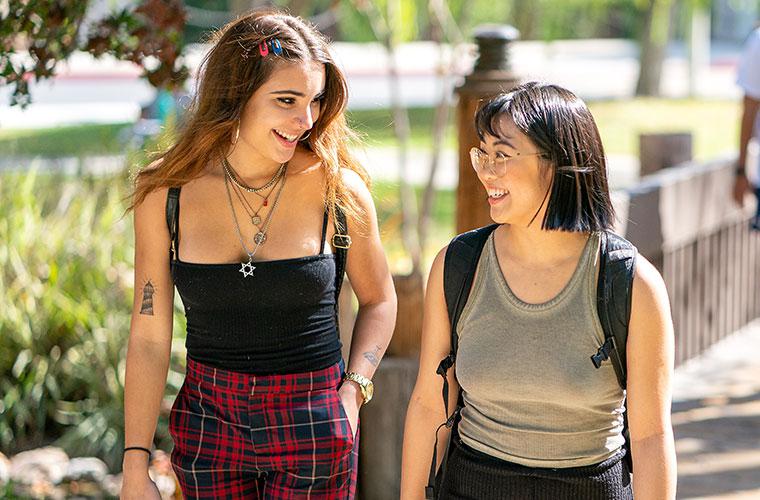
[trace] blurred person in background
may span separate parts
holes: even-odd
[[[737,82],[744,94],[742,108],[742,114],[740,126],[740,134],[739,153],[733,192],[733,196],[738,205],[743,206],[745,195],[753,190],[748,178],[747,165],[747,155],[751,139],[760,140],[760,25],[749,36],[745,43],[742,55],[739,64]],[[753,169],[753,174],[757,174],[760,165],[755,164],[748,167]]]
[[[135,222],[135,293],[127,359],[125,395],[125,442],[122,498],[159,498],[148,472],[149,455],[165,385],[171,349],[174,287],[180,293],[187,321],[187,375],[171,410],[169,430],[174,442],[171,460],[185,498],[354,498],[357,478],[359,408],[372,398],[372,378],[392,334],[396,308],[395,292],[380,240],[366,172],[349,153],[346,143],[352,136],[343,116],[347,100],[347,82],[329,54],[326,39],[301,19],[273,11],[245,14],[221,29],[205,59],[193,108],[189,111],[176,143],[138,174],[132,205]],[[345,269],[359,303],[348,365],[344,370],[337,320],[337,298]]]

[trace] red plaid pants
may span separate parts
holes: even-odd
[[[174,442],[171,460],[185,498],[326,499],[351,499],[355,496],[358,459],[358,433],[354,436],[337,391],[342,379],[342,362],[322,370],[293,374],[259,376],[216,369],[188,359],[186,379],[171,409],[169,430]]]

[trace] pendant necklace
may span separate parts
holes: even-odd
[[[227,159],[226,157],[221,160],[226,174],[237,187],[248,192],[258,194],[262,191],[267,189],[272,186],[284,175],[286,163],[282,163],[271,179],[261,187],[255,187],[249,186],[238,179],[238,175]]]
[[[241,190],[237,186],[233,184],[232,188],[235,194],[242,205],[252,224],[260,231],[262,219],[259,213],[262,209],[264,207],[268,206],[268,199],[269,197],[275,189],[277,184],[273,185],[270,192],[265,195],[258,193],[254,194],[264,199],[258,209],[254,209]],[[226,171],[224,175],[227,175]]]
[[[241,245],[248,258],[248,262],[241,262],[241,267],[239,271],[242,273],[244,278],[251,276],[256,268],[253,264],[253,258],[259,248],[266,240],[266,233],[270,224],[284,187],[286,178],[284,174],[286,169],[286,164],[283,164],[283,169],[282,180],[275,196],[272,208],[267,215],[262,226],[253,238],[255,245],[252,251],[249,251],[245,243],[243,235],[238,221],[230,191],[228,176],[225,174],[225,186],[228,200],[237,234]]]

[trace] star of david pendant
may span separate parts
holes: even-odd
[[[251,220],[254,225],[259,226],[261,223],[261,217],[258,215],[254,215]]]
[[[261,231],[259,231],[254,237],[254,242],[259,245],[263,244],[266,240],[267,238],[265,233]]]
[[[242,273],[244,278],[250,276],[252,276],[254,271],[256,268],[252,264],[252,262],[250,258],[248,262],[241,262],[241,267],[239,271],[240,272]]]

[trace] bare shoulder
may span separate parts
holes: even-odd
[[[165,210],[168,191],[168,187],[161,187],[149,192],[141,202],[135,206],[135,219],[145,222],[150,219],[157,218],[164,221]]]
[[[633,305],[634,311],[642,306],[646,309],[658,306],[668,306],[668,296],[666,287],[663,279],[661,275],[654,265],[641,255],[637,255],[636,268],[633,285]]]
[[[349,168],[342,167],[340,170],[341,176],[344,183],[351,193],[358,196],[369,196],[369,188],[360,175],[355,171]]]

